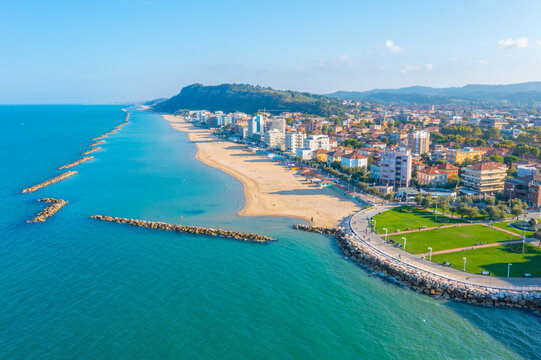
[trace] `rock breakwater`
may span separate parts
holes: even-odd
[[[114,127],[113,130],[110,131],[102,135],[92,139],[94,141],[100,140],[105,138],[112,134],[116,133],[119,130],[124,126],[129,123],[129,119],[130,115],[129,111],[123,109],[121,110],[127,113],[125,120],[124,121],[124,122]]]
[[[98,151],[102,149],[102,147],[93,147],[93,148],[85,152],[81,153],[82,156],[88,155],[94,152]]]
[[[427,272],[419,270],[397,260],[387,257],[358,241],[353,234],[349,234],[346,229],[342,228],[329,229],[325,228],[315,228],[305,225],[300,225],[295,229],[313,232],[331,234],[336,237],[339,247],[347,257],[356,262],[386,276],[394,278],[400,283],[414,290],[433,297],[467,303],[475,305],[523,309],[533,311],[536,315],[541,316],[541,293],[534,291],[511,291],[462,283],[439,277]]]
[[[271,237],[255,234],[238,232],[229,230],[208,228],[195,226],[189,226],[172,224],[161,222],[148,221],[142,220],[123,218],[98,215],[93,215],[91,218],[100,220],[141,227],[163,230],[210,236],[228,238],[232,238],[237,240],[249,242],[263,243],[277,240]]]
[[[106,142],[103,140],[99,140],[101,141],[96,141],[96,142],[88,146],[92,147],[103,144],[104,143]]]
[[[78,165],[82,163],[90,160],[95,158],[92,156],[86,156],[74,162],[63,166],[59,168],[61,170],[70,168]]]
[[[22,191],[22,193],[26,193],[33,192],[42,188],[50,185],[65,179],[78,173],[75,171],[69,171],[61,174],[53,178],[34,186],[27,188]]]
[[[44,222],[48,218],[52,216],[64,206],[69,202],[61,199],[47,198],[38,199],[39,201],[50,203],[52,204],[47,207],[39,212],[37,216],[31,220],[26,221],[28,222]]]

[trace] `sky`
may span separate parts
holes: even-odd
[[[458,0],[450,1],[328,1],[261,0],[257,1],[166,1],[158,0],[104,1],[50,1],[0,0],[0,104],[51,103],[105,103],[148,100],[176,95],[182,87],[194,83],[213,85],[224,83],[244,83],[318,93],[330,93],[338,90],[361,91],[376,88],[392,88],[417,85],[443,87],[471,84],[504,84],[541,80],[541,1]]]

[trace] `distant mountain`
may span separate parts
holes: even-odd
[[[339,100],[321,95],[291,91],[283,91],[244,84],[224,84],[216,86],[205,86],[201,84],[193,84],[183,88],[179,94],[153,106],[155,111],[164,112],[173,112],[187,109],[231,112],[238,111],[252,114],[262,110],[292,112],[300,112],[324,116],[334,114],[339,115],[345,113],[346,109]]]
[[[158,98],[153,100],[152,100],[142,103],[142,105],[153,106],[157,104],[165,101],[169,99],[167,98]]]
[[[418,86],[408,87],[396,89],[376,89],[363,92],[347,91],[338,91],[326,96],[350,100],[360,100],[376,102],[395,103],[414,103],[421,104],[444,103],[479,103],[483,102],[496,103],[507,103],[517,105],[541,105],[541,82],[528,82],[526,83],[504,85],[467,85],[463,87],[437,88]]]

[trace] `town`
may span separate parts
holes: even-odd
[[[358,189],[391,200],[413,200],[418,193],[455,198],[460,195],[490,197],[498,200],[521,199],[525,208],[535,209],[541,205],[540,147],[538,140],[541,133],[541,118],[536,112],[518,108],[479,108],[471,106],[448,105],[438,106],[375,105],[343,100],[351,110],[350,115],[325,117],[283,112],[274,115],[264,110],[253,116],[238,112],[231,113],[200,111],[188,111],[184,113],[188,120],[206,127],[217,128],[220,134],[228,136],[230,140],[246,142],[297,159],[334,175]],[[486,206],[479,206],[477,211],[486,215]]]

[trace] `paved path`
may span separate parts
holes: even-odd
[[[491,228],[495,230],[504,232],[510,235],[521,238],[522,236],[514,232],[487,224],[483,223],[458,223],[460,224],[444,225],[436,227],[430,227],[418,229],[408,230],[402,231],[400,232],[390,233],[387,235],[398,235],[417,232],[424,231],[440,229],[446,228],[466,226],[471,226],[475,225],[484,226]]]
[[[466,247],[451,249],[441,250],[432,252],[432,255],[435,255],[455,252],[459,251],[472,250],[482,248],[492,247],[497,246],[504,245],[517,244],[521,244],[523,240],[517,240],[515,241],[511,241],[492,243],[487,244],[477,245]],[[538,242],[538,240],[536,239],[528,239],[524,241],[526,242],[524,243],[531,243]],[[422,254],[416,254],[421,257],[429,256],[431,254],[429,253],[424,253]]]
[[[373,232],[369,225],[369,221],[373,216],[397,205],[389,206],[377,206],[371,209],[361,211],[352,216],[349,221],[349,227],[353,234],[352,241],[356,241],[360,245],[369,247],[373,250],[382,255],[392,262],[397,262],[415,269],[429,273],[435,278],[438,278],[469,285],[485,287],[496,289],[519,291],[541,291],[541,278],[507,278],[477,275],[446,267],[419,257],[420,256],[409,253],[386,242],[377,234]]]

